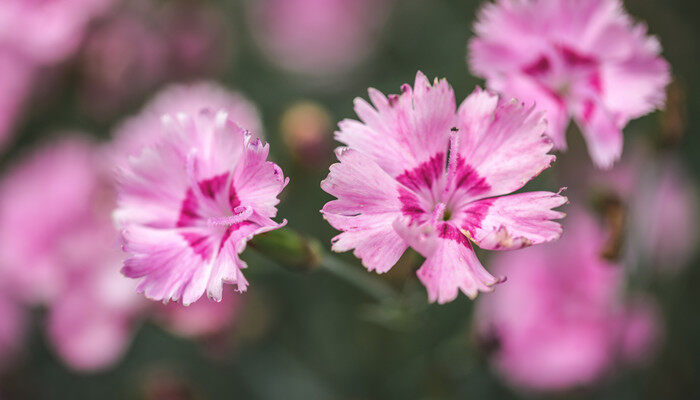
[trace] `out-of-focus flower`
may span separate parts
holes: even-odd
[[[588,177],[588,187],[602,194],[616,197],[622,206],[625,216],[622,230],[624,255],[630,262],[647,264],[659,270],[673,271],[685,266],[694,253],[696,245],[700,237],[696,222],[698,218],[698,196],[697,189],[676,160],[669,157],[657,157],[640,145],[632,149],[615,168],[609,171],[593,173]]]
[[[257,234],[282,227],[286,221],[279,224],[271,219],[276,213],[277,197],[288,181],[276,164],[266,161],[270,147],[245,131],[233,122],[226,111],[202,108],[195,113],[180,112],[177,108],[171,108],[162,119],[162,137],[155,145],[147,148],[120,170],[119,206],[114,214],[116,223],[122,227],[123,248],[129,255],[122,270],[126,276],[141,280],[137,289],[150,299],[167,301],[171,299],[188,305],[200,298],[206,290],[209,297],[218,301],[222,298],[223,283],[236,283],[238,291],[245,291],[248,284],[241,271],[246,265],[239,257],[249,239]]]
[[[219,11],[206,6],[202,2],[182,1],[170,2],[164,16],[164,32],[168,41],[170,74],[176,79],[183,79],[209,77],[221,73],[225,68],[231,56],[230,32],[227,23]]]
[[[208,110],[215,113],[221,110],[226,111],[230,119],[256,137],[263,137],[262,123],[257,108],[243,95],[212,82],[200,82],[192,84],[176,84],[168,87],[159,92],[144,108],[137,116],[128,119],[115,129],[113,144],[106,149],[108,158],[117,158],[116,163],[123,162],[127,157],[139,155],[142,149],[156,143],[161,138],[162,126],[161,118],[166,114],[175,115],[181,113],[196,116],[203,110]]]
[[[564,390],[593,383],[611,369],[617,362],[625,360],[635,362],[647,356],[660,329],[652,307],[640,307],[637,301],[626,303],[621,292],[624,270],[600,257],[602,242],[602,231],[588,214],[576,209],[567,219],[567,234],[556,243],[515,253],[507,253],[497,256],[493,263],[495,272],[510,273],[508,282],[492,295],[485,297],[478,304],[475,319],[480,338],[494,344],[492,356],[495,368],[513,385],[524,390]]]
[[[660,55],[661,47],[656,39],[646,35],[646,26],[634,23],[619,0],[595,0],[587,1],[565,0],[499,0],[483,7],[474,28],[476,35],[469,43],[469,62],[474,73],[485,78],[489,87],[528,102],[536,104],[539,109],[546,110],[549,123],[548,134],[553,138],[556,147],[562,149],[566,147],[565,132],[571,116],[583,132],[590,154],[597,166],[608,168],[621,156],[623,143],[622,130],[628,121],[641,116],[664,104],[665,94],[664,87],[670,81],[669,66]]]
[[[542,116],[514,100],[502,102],[497,95],[477,89],[456,109],[454,94],[446,80],[436,81],[433,86],[419,71],[413,88],[406,84],[402,86],[402,94],[386,97],[374,88],[368,91],[374,108],[362,99],[355,100],[355,110],[362,121],[344,120],[335,138],[349,147],[336,151],[340,163],[332,165],[328,177],[321,184],[323,190],[339,198],[326,204],[321,212],[331,225],[344,232],[333,239],[333,251],[353,250],[368,269],[382,273],[390,270],[409,245],[427,258],[416,274],[427,289],[430,301],[447,302],[456,298],[460,290],[473,299],[479,291],[488,291],[499,281],[485,270],[476,257],[470,241],[483,248],[495,250],[520,248],[557,239],[561,233],[561,226],[553,220],[565,215],[552,209],[566,203],[566,197],[550,192],[532,192],[510,195],[550,165],[555,157],[546,153],[553,147],[551,141],[544,136],[545,126]]]
[[[186,307],[177,303],[171,303],[161,306],[155,310],[155,318],[159,320],[170,330],[181,336],[191,338],[199,338],[210,337],[223,332],[233,325],[241,310],[242,305],[242,298],[237,296],[228,296],[218,303],[203,301],[197,302]]]
[[[98,183],[92,157],[93,144],[83,138],[72,138],[40,149],[9,169],[0,183],[0,266],[4,279],[11,283],[7,287],[14,289],[16,295],[31,303],[50,300],[64,289],[64,259],[73,258],[75,247],[70,244],[72,236],[65,234],[71,230],[78,230],[91,223],[92,204]]]
[[[390,3],[386,0],[358,0],[354,1],[338,0],[266,0],[251,2],[251,25],[257,41],[272,60],[286,69],[298,73],[314,75],[340,75],[353,67],[363,60],[374,46],[379,29],[386,18]]]
[[[131,12],[122,12],[96,28],[89,37],[83,49],[82,54],[84,72],[83,91],[85,106],[93,112],[102,115],[118,110],[122,104],[152,88],[164,80],[169,67],[166,37],[157,28],[147,16]]]
[[[0,47],[11,50],[33,62],[44,65],[59,62],[72,54],[82,41],[85,29],[91,20],[108,9],[113,0],[52,0],[48,1],[4,0],[0,4]]]
[[[73,271],[65,291],[50,304],[49,318],[47,323],[48,335],[53,346],[64,361],[72,368],[82,371],[91,371],[100,370],[111,366],[122,356],[131,340],[136,322],[144,309],[143,299],[135,293],[135,283],[118,273],[121,261],[120,252],[113,246],[115,234],[111,233],[105,240],[112,244],[111,248],[100,247],[98,243],[85,243],[101,250],[99,257],[80,271]]]
[[[23,110],[23,107],[30,93],[34,73],[33,67],[21,59],[7,52],[0,50],[0,150],[4,147],[13,132],[18,119]]]
[[[0,352],[0,368],[6,366],[12,358],[19,350],[23,342],[26,323],[26,319],[25,310],[4,290],[0,287],[0,322]]]
[[[110,182],[106,180],[109,175],[98,160],[98,146],[85,139],[70,137],[40,149],[11,169],[0,185],[0,272],[12,296],[30,304],[44,303],[50,311],[47,325],[50,342],[64,361],[73,368],[81,370],[102,369],[114,363],[123,352],[132,332],[133,324],[143,308],[142,298],[135,293],[133,282],[119,274],[121,259],[118,237],[109,216],[116,198]]]
[[[327,161],[331,143],[331,119],[326,110],[316,103],[308,102],[302,102],[294,105],[285,111],[281,119],[280,130],[288,151],[297,162],[309,168],[319,167]]]

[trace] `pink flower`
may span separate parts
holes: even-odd
[[[174,115],[180,113],[192,115],[198,115],[204,108],[214,112],[223,110],[227,112],[230,119],[256,137],[263,138],[263,132],[261,118],[257,109],[249,100],[239,93],[226,88],[213,82],[201,82],[192,84],[177,84],[169,86],[158,93],[144,108],[137,116],[128,119],[116,128],[114,135],[114,142],[106,148],[106,157],[118,157],[117,163],[121,162],[126,157],[139,155],[142,149],[157,143],[161,135],[161,117],[166,114]]]
[[[600,256],[604,234],[592,218],[580,210],[574,210],[567,219],[567,234],[557,243],[513,253],[500,254],[494,261],[495,272],[510,272],[509,280],[496,293],[481,300],[474,317],[480,337],[495,346],[493,357],[494,366],[512,385],[525,390],[557,391],[593,383],[621,361],[636,361],[648,354],[660,329],[653,307],[643,307],[641,302],[625,302],[621,293],[624,271],[620,266],[604,261]]]
[[[177,303],[170,303],[159,307],[155,312],[155,318],[166,326],[170,330],[181,336],[191,338],[199,338],[212,336],[223,332],[227,329],[232,326],[239,314],[243,305],[241,297],[234,296],[224,297],[220,303],[216,303],[205,301],[196,302],[187,307]]]
[[[114,229],[110,219],[110,211],[114,208],[115,192],[100,161],[97,145],[79,136],[70,136],[38,150],[12,168],[0,184],[0,275],[15,298],[31,304],[45,304],[49,317],[46,323],[50,343],[65,362],[73,368],[85,371],[105,368],[115,363],[125,350],[137,319],[141,316],[144,300],[134,292],[134,282],[120,275],[119,270],[122,258],[119,249],[118,232]]]
[[[73,236],[66,234],[93,224],[92,203],[97,193],[99,182],[93,157],[93,144],[84,138],[74,137],[39,149],[9,169],[0,183],[0,270],[5,280],[11,282],[6,286],[16,291],[17,296],[32,303],[49,301],[64,290],[64,266],[67,261],[82,257],[80,246],[72,246]]]
[[[53,0],[47,1],[3,0],[0,4],[0,47],[7,47],[30,60],[42,64],[54,63],[63,60],[76,50],[82,40],[84,32],[91,19],[106,11],[111,4],[113,0]]]
[[[668,63],[660,56],[661,47],[656,39],[646,35],[646,26],[634,23],[624,10],[619,0],[594,0],[588,1],[566,0],[500,0],[483,7],[474,28],[476,35],[469,43],[469,63],[474,73],[485,78],[489,87],[528,102],[536,104],[539,109],[546,110],[549,123],[548,134],[553,138],[556,148],[566,148],[565,133],[570,117],[574,119],[583,132],[592,158],[599,167],[609,167],[621,156],[623,143],[622,130],[627,122],[664,105],[665,95],[664,87],[670,80]]]
[[[241,271],[246,265],[238,256],[244,249],[248,240],[257,234],[282,227],[286,222],[279,224],[271,219],[276,213],[277,197],[288,181],[276,164],[266,161],[270,148],[240,128],[230,119],[226,111],[203,108],[194,114],[171,108],[172,115],[163,115],[162,138],[152,147],[146,148],[139,157],[130,159],[129,165],[120,169],[119,205],[114,215],[116,223],[123,227],[123,249],[130,255],[121,271],[128,277],[140,279],[138,290],[153,300],[181,300],[186,305],[198,300],[205,291],[211,299],[222,300],[222,283],[235,283],[239,292],[245,291],[248,284]]]
[[[153,21],[145,16],[132,11],[120,13],[96,28],[87,39],[81,54],[83,73],[82,89],[85,107],[93,112],[108,116],[118,110],[126,103],[152,89],[166,78],[166,73],[169,67],[167,41],[166,36],[155,27]]]
[[[251,24],[254,28],[255,37],[263,49],[271,59],[292,72],[315,75],[340,75],[367,57],[374,46],[379,29],[386,17],[390,2],[386,0],[265,0],[252,3],[251,16]]]
[[[136,294],[134,282],[118,273],[121,258],[117,247],[106,251],[83,271],[75,271],[71,274],[68,287],[50,304],[47,324],[48,336],[52,345],[60,357],[71,367],[80,371],[91,371],[102,370],[115,364],[123,355],[127,349],[138,321],[144,309],[143,299]],[[91,245],[100,248],[95,242]]]
[[[410,245],[427,259],[416,274],[427,289],[430,301],[448,302],[456,298],[460,290],[473,299],[479,291],[488,291],[499,281],[483,268],[472,249],[471,240],[486,250],[515,249],[556,239],[562,234],[560,224],[550,220],[561,218],[565,214],[551,209],[565,203],[567,198],[551,192],[532,192],[509,195],[549,166],[555,157],[547,154],[553,143],[544,136],[545,124],[541,115],[515,101],[501,101],[497,95],[477,89],[456,109],[454,94],[446,80],[436,81],[432,87],[423,74],[418,72],[414,88],[403,84],[402,94],[386,97],[374,88],[368,91],[374,108],[362,99],[355,100],[355,110],[362,121],[344,120],[335,138],[349,147],[336,151],[340,163],[332,165],[328,177],[321,184],[323,190],[339,198],[326,204],[321,212],[331,225],[344,232],[333,239],[333,251],[353,250],[366,268],[382,273],[390,269]]]

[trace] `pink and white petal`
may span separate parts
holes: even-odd
[[[493,120],[493,116],[499,104],[499,95],[483,89],[477,86],[474,90],[462,103],[457,111],[458,117],[458,125],[460,141],[460,153],[463,153],[465,149],[475,148],[478,142],[480,142],[488,127]]]
[[[487,272],[477,258],[467,238],[456,228],[443,223],[443,229],[438,235],[437,241],[433,254],[427,257],[425,262],[417,272],[417,276],[427,289],[429,301],[442,304],[455,300],[460,290],[472,300],[481,292],[487,292],[492,291],[492,286],[500,281]]]
[[[322,210],[324,215],[333,214],[348,216],[363,214],[389,213],[398,213],[401,209],[402,205],[399,199],[399,191],[400,185],[367,156],[353,149],[340,148],[336,153],[340,162],[330,166],[330,172],[326,179],[321,182],[321,188],[328,193],[338,198],[327,203]],[[342,226],[336,229],[344,229]]]
[[[332,239],[332,250],[336,252],[344,252],[354,249],[353,254],[362,260],[362,264],[369,270],[381,273],[389,271],[397,262],[408,246],[393,228],[392,223],[401,215],[397,213],[364,214],[353,216],[346,216],[328,213],[323,216],[333,227],[345,231]]]
[[[370,106],[366,101],[359,99],[355,100],[355,111],[364,124],[348,120],[339,123],[341,130],[335,133],[337,140],[365,154],[391,176],[397,176],[402,173],[406,166],[416,166],[428,160],[439,152],[444,152],[447,147],[450,129],[454,126],[455,102],[453,91],[445,79],[436,82],[432,85],[422,73],[418,72],[413,89],[408,85],[403,85],[401,95],[390,95],[388,99],[376,90],[369,90],[370,97],[376,109]]]
[[[475,171],[477,176],[484,179],[491,189],[487,192],[483,193],[482,197],[496,196],[510,193],[522,187],[535,176],[548,167],[554,161],[555,156],[547,154],[552,148],[552,140],[545,136],[546,124],[542,113],[536,113],[532,107],[526,107],[514,99],[499,105],[493,115],[492,121],[476,141],[470,143],[468,148],[464,148],[460,155],[469,163],[469,167]]]
[[[461,222],[462,229],[468,232],[479,247],[492,250],[508,250],[551,241],[560,237],[562,233],[562,226],[553,220],[563,218],[566,214],[552,209],[567,203],[567,198],[556,193],[548,192],[529,192],[495,198],[480,200],[471,204],[456,216]]]
[[[124,249],[130,256],[125,262],[121,273],[130,278],[141,278],[137,290],[152,300],[160,300],[165,302],[171,300],[178,301],[187,291],[188,302],[198,299],[205,291],[208,274],[212,267],[210,258],[217,244],[212,236],[207,233],[198,234],[195,230],[189,231],[173,229],[155,229],[138,225],[130,225],[122,231]],[[197,235],[192,244],[183,235]]]
[[[122,225],[126,222],[146,224],[156,227],[170,228],[174,226],[179,216],[182,201],[188,187],[188,183],[184,169],[187,162],[180,155],[154,147],[144,149],[139,158],[131,158],[129,168],[121,168],[118,172],[117,180],[119,187],[119,208],[113,213],[113,218],[118,226]]]
[[[273,217],[277,214],[276,206],[279,202],[278,195],[288,183],[288,178],[285,178],[280,168],[272,162],[267,161],[269,150],[269,144],[263,144],[259,139],[249,137],[243,156],[243,160],[235,172],[232,185],[236,195],[242,204],[251,205],[255,211],[268,217]]]
[[[559,97],[544,87],[538,84],[532,79],[520,73],[513,73],[506,76],[496,78],[489,80],[489,87],[510,97],[512,97],[522,102],[527,106],[534,106],[537,111],[544,112],[544,116],[547,123],[546,133],[554,143],[554,149],[566,149],[566,131],[570,118],[566,103]]]
[[[604,169],[609,169],[621,157],[623,148],[623,135],[621,126],[625,123],[619,114],[614,115],[609,112],[598,102],[590,100],[577,106],[575,111],[576,121],[582,132],[588,148],[590,156],[597,167]]]
[[[639,117],[650,112],[656,108],[662,107],[665,101],[665,87],[670,81],[670,68],[668,64],[663,58],[656,56],[647,57],[641,56],[636,56],[621,63],[608,63],[603,65],[601,69],[601,84],[603,88],[602,102],[607,109],[620,113],[625,121]]]

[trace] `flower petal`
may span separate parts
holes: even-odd
[[[471,204],[457,216],[464,230],[469,232],[475,242],[482,248],[496,250],[515,249],[558,239],[562,232],[561,224],[551,220],[563,218],[566,214],[551,209],[567,203],[567,197],[550,192],[530,192],[477,201]]]
[[[506,194],[518,189],[543,170],[549,167],[556,157],[548,154],[552,147],[552,141],[544,135],[546,123],[541,113],[535,113],[532,107],[527,108],[515,100],[500,103],[491,113],[487,113],[493,102],[493,95],[478,89],[464,101],[459,111],[460,141],[464,143],[460,147],[460,156],[466,160],[479,177],[484,178],[491,188],[481,198]],[[474,115],[480,116],[481,124],[474,124]],[[482,120],[486,118],[488,122]]]

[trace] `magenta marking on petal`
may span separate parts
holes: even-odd
[[[592,66],[597,64],[596,59],[590,56],[581,54],[574,50],[568,47],[559,45],[557,48],[563,57],[564,61],[570,66]]]
[[[545,56],[541,56],[541,57],[531,64],[523,68],[523,73],[533,76],[546,74],[550,70],[551,66],[549,59]]]
[[[467,231],[472,235],[475,235],[475,228],[480,228],[482,222],[488,213],[488,212],[495,199],[484,199],[477,202],[470,204],[468,208],[465,211],[465,215],[461,222],[462,228]]]
[[[445,157],[445,153],[438,153],[427,161],[422,163],[417,167],[411,170],[407,170],[395,179],[407,187],[415,191],[419,191],[432,188],[435,181],[444,173]]]
[[[441,238],[455,241],[467,247],[471,247],[467,237],[457,228],[449,223],[443,223],[439,228],[439,232],[438,236]]]
[[[240,200],[237,195],[237,192],[233,184],[233,182],[232,181],[229,190],[229,202],[231,209],[235,211],[236,208],[241,204]]]
[[[190,232],[182,233],[182,237],[187,241],[192,250],[204,260],[209,259],[213,251],[211,244],[209,241],[210,236]]]
[[[182,227],[193,226],[198,221],[202,219],[198,212],[199,204],[197,199],[192,189],[188,189],[186,193],[185,198],[182,203],[180,214],[178,220],[176,224],[177,227]]]
[[[457,166],[454,178],[454,190],[460,189],[465,190],[472,196],[477,196],[487,192],[492,188],[487,182],[485,178],[479,176],[472,166],[466,163],[464,159],[460,156],[458,159]]]
[[[250,221],[242,221],[242,222],[229,226],[224,233],[219,245],[219,251],[222,249],[226,242],[232,234],[232,233],[245,226],[251,225],[254,223]]]
[[[198,183],[201,192],[206,198],[214,199],[216,195],[223,189],[229,175],[227,172],[209,179],[204,180]]]
[[[404,215],[409,217],[412,223],[417,220],[426,213],[426,209],[425,211],[420,204],[419,200],[416,195],[412,192],[406,189],[401,187],[399,190],[399,200],[402,204],[402,208],[401,210]]]

